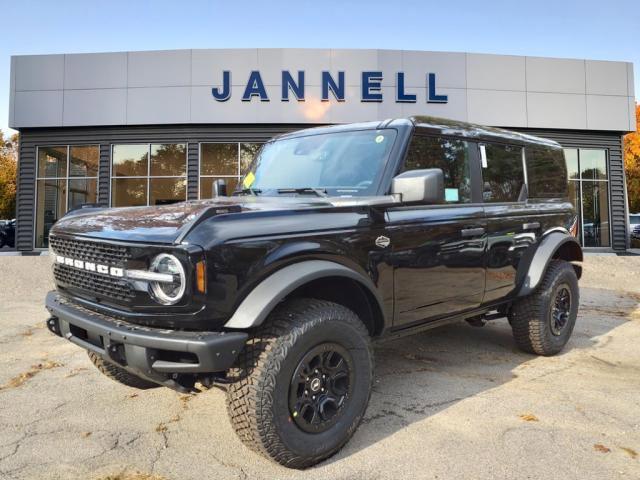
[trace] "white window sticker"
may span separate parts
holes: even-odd
[[[487,168],[488,165],[487,160],[486,149],[485,145],[480,144],[480,152],[481,158],[482,168]]]

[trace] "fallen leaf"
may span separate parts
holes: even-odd
[[[84,367],[79,367],[81,368],[77,368],[70,371],[71,372],[64,377],[67,378],[68,378],[76,376],[79,372],[88,370],[88,369]]]
[[[83,438],[87,438],[87,437],[91,436],[92,432],[88,431],[86,432],[82,432],[81,435]]]
[[[41,363],[32,365],[31,369],[16,376],[11,379],[5,384],[0,386],[0,390],[11,388],[17,388],[36,375],[41,371],[59,367],[63,366],[62,364],[54,361],[47,360]]]
[[[139,394],[137,393],[133,393],[127,396],[130,398],[135,398],[139,396]]]
[[[183,409],[188,409],[188,402],[192,400],[193,396],[194,395],[182,395],[180,398],[180,400],[182,404]]]
[[[525,421],[530,422],[538,422],[539,420],[536,416],[530,413],[526,413],[528,414],[522,414],[518,417]]]
[[[626,447],[620,447],[623,451],[629,455],[632,459],[636,459],[638,457],[638,453],[634,450],[630,448]]]
[[[97,480],[165,480],[165,478],[157,475],[137,472],[131,473],[126,473],[124,472],[113,475],[108,475],[104,477],[101,477]]]
[[[167,431],[168,430],[167,426],[163,423],[159,423],[155,430],[155,431],[159,433],[162,433]]]
[[[594,449],[599,452],[603,453],[607,453],[611,452],[611,449],[601,444],[594,444]]]

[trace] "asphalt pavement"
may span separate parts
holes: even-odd
[[[51,286],[48,257],[0,257],[0,479],[179,479],[395,479],[640,479],[640,257],[587,257],[582,288],[581,308],[575,332],[565,351],[556,357],[540,358],[517,351],[507,321],[495,321],[480,329],[461,323],[380,345],[376,349],[376,375],[374,391],[364,421],[348,445],[334,457],[304,472],[285,469],[247,450],[235,436],[227,419],[223,388],[213,388],[196,395],[183,395],[164,388],[141,391],[122,386],[101,375],[90,363],[84,351],[50,334],[44,326],[43,296]]]

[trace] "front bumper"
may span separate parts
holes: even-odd
[[[198,374],[224,372],[232,366],[247,340],[248,334],[243,332],[222,332],[182,331],[152,328],[131,324],[87,309],[72,302],[53,291],[46,295],[46,307],[52,315],[47,324],[51,331],[79,346],[93,352],[138,376],[175,388],[175,379],[184,374]]]

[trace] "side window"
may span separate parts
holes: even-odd
[[[433,168],[440,168],[444,174],[445,199],[447,203],[471,203],[471,184],[469,166],[469,143],[461,140],[438,137],[420,136],[415,135],[412,139],[404,166],[403,171]]]
[[[526,157],[529,198],[566,198],[568,186],[567,176],[573,180],[580,179],[580,173],[578,166],[577,151],[566,151],[566,161],[562,149],[558,147],[534,146],[526,146]]]
[[[497,202],[514,202],[518,201],[523,190],[524,184],[524,173],[522,151],[522,147],[497,144],[481,144],[480,148],[482,164],[483,185],[483,196],[484,202],[492,203]]]

